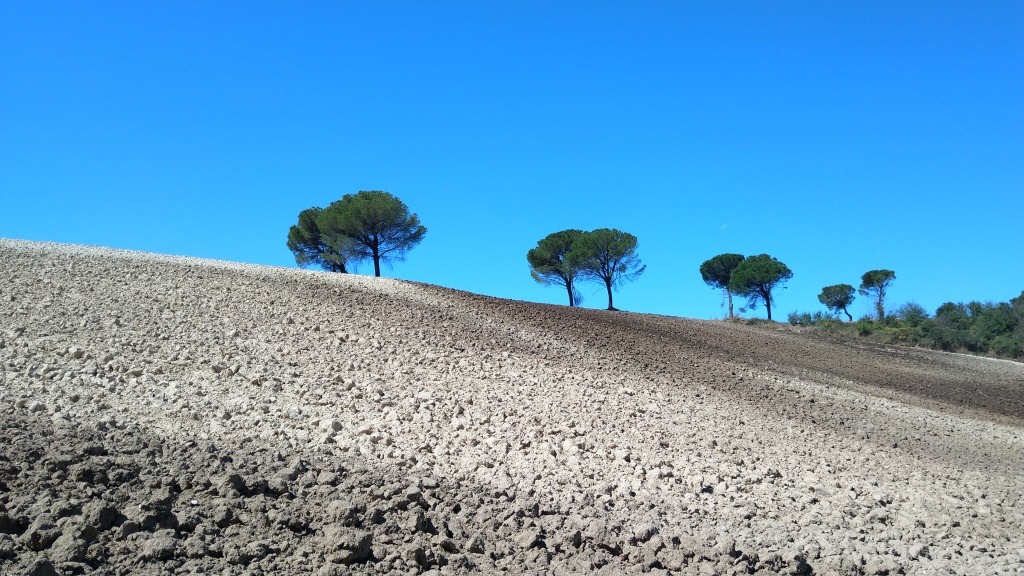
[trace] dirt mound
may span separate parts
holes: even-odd
[[[1021,473],[1024,365],[980,358],[828,341],[778,326],[755,326],[529,304],[404,282],[82,247],[0,240],[0,574],[304,574],[526,572],[534,573],[821,574],[1017,573],[1024,569],[1024,480]]]

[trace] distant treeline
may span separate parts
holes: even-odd
[[[866,316],[853,323],[840,322],[833,314],[789,313],[789,323],[796,325],[806,325],[828,330],[850,331],[876,341],[914,345],[938,350],[975,353],[1014,359],[1024,359],[1024,291],[1008,302],[984,303],[973,301],[968,304],[947,302],[938,307],[932,316],[925,308],[913,302],[909,302],[888,313],[880,320],[876,317]]]
[[[1024,359],[1024,293],[1008,302],[992,303],[971,302],[967,304],[948,302],[939,306],[933,315],[917,303],[909,302],[894,310],[887,309],[885,298],[889,288],[897,278],[893,270],[879,269],[863,273],[858,289],[850,284],[837,284],[823,287],[818,299],[828,312],[791,312],[788,316],[789,323],[838,332],[847,332],[878,341],[920,346],[938,350],[966,352],[1016,359]],[[769,305],[767,319],[771,320],[770,307],[775,292],[793,274],[785,265],[766,255],[747,257],[737,254],[721,254],[704,262],[700,268],[701,277],[709,286],[723,290],[729,301],[729,317],[733,317],[732,294],[747,296],[749,308],[761,302]],[[848,310],[858,294],[870,299],[875,312],[854,322]],[[851,322],[841,322],[840,313],[846,316]]]

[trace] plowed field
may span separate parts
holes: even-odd
[[[0,240],[0,574],[325,574],[418,573],[893,574],[1017,574],[1024,571],[1024,365],[1006,361],[834,340],[778,324],[707,321],[523,303],[408,282],[73,246]]]

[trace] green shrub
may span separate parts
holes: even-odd
[[[912,301],[910,301],[899,307],[895,312],[895,316],[902,320],[912,327],[916,327],[921,324],[924,320],[929,318],[929,314],[924,307]]]
[[[980,308],[974,316],[970,330],[979,338],[984,341],[990,341],[1001,335],[1012,333],[1016,327],[1017,319],[1011,306],[1006,303],[993,304],[987,303]]]
[[[947,351],[953,351],[958,347],[957,331],[944,324],[933,323],[924,330],[923,339],[922,343],[931,348]]]
[[[891,328],[899,326],[904,322],[899,318],[897,310],[889,310],[884,318],[880,321],[876,322],[879,326]]]
[[[867,336],[873,333],[876,329],[875,323],[869,318],[863,317],[856,322],[856,330],[858,335],[863,336]]]
[[[836,317],[832,316],[826,316],[820,320],[818,324],[822,330],[831,331],[842,329],[844,323]]]
[[[914,328],[909,326],[897,326],[888,330],[888,332],[892,337],[893,341],[899,343],[910,343],[914,332]]]
[[[1010,358],[1024,358],[1024,342],[1020,341],[1009,335],[1000,335],[992,340],[990,348],[993,353],[1001,357]]]
[[[969,314],[967,306],[962,303],[945,302],[936,310],[935,317],[938,322],[943,325],[958,329],[964,329],[969,328],[971,320]]]
[[[829,325],[836,320],[831,316],[823,313],[819,311],[812,313],[794,311],[787,315],[788,322],[793,325],[801,325],[805,326],[820,325]]]
[[[957,339],[960,346],[970,352],[986,352],[988,349],[988,342],[983,338],[974,332],[967,330],[962,330],[957,333]]]

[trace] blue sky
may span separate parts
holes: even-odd
[[[567,228],[615,227],[637,235],[647,273],[617,293],[616,306],[628,310],[708,319],[724,315],[721,294],[702,284],[699,263],[719,253],[772,254],[795,272],[773,308],[777,320],[792,310],[820,311],[816,296],[825,284],[856,283],[867,269],[888,268],[898,273],[888,301],[894,306],[913,299],[932,311],[946,300],[1009,300],[1024,289],[1024,2],[57,2],[9,0],[0,3],[0,237],[87,244],[294,267],[284,240],[299,211],[362,190],[386,190],[403,199],[429,229],[425,241],[384,275],[521,300],[563,303],[562,290],[538,285],[529,276],[524,253],[548,233]],[[584,287],[585,307],[607,304],[599,286]],[[858,317],[870,309],[861,297],[850,310]]]

